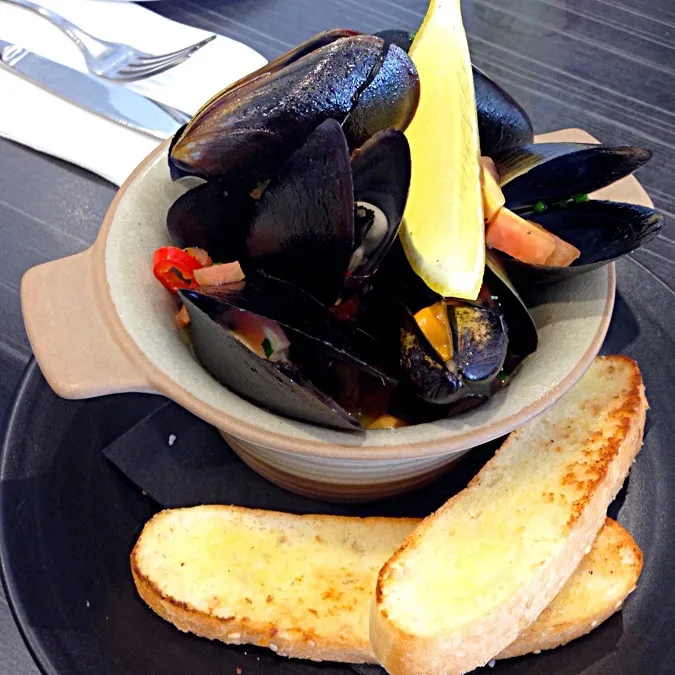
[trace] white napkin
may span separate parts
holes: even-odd
[[[85,168],[119,185],[158,143],[156,138],[124,127],[78,107],[0,67],[0,135]],[[191,114],[219,90],[265,63],[265,59],[251,48],[223,36],[219,36],[184,63],[155,77],[124,85],[133,90]],[[208,36],[208,32],[171,21],[135,4],[92,0],[37,0],[40,4],[53,10],[92,34],[103,39],[125,43],[150,53],[162,54],[190,45]],[[87,72],[83,56],[75,44],[48,21],[26,10],[0,1],[0,38],[76,69]]]

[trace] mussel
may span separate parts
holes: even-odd
[[[179,171],[207,178],[219,176],[250,174],[261,180],[268,179],[277,172],[290,153],[301,145],[310,132],[328,118],[342,123],[351,148],[357,147],[377,132],[389,128],[404,130],[414,115],[419,97],[419,80],[413,63],[402,49],[374,36],[334,31],[320,35],[217,95],[200,110],[172,145],[169,159]]]
[[[638,169],[650,159],[652,153],[644,148],[629,146],[611,146],[575,143],[542,143],[509,148],[493,155],[506,201],[505,206],[526,220],[534,222],[580,250],[580,257],[568,267],[545,265],[529,265],[508,259],[509,268],[533,278],[547,279],[563,277],[587,271],[616,259],[647,243],[657,235],[663,224],[663,215],[654,209],[642,206],[589,199],[588,194],[613,183]]]
[[[303,365],[319,353],[324,368],[328,370],[335,364],[346,366],[377,380],[381,386],[392,385],[395,381],[382,364],[377,341],[351,322],[340,320],[324,305],[297,287],[280,280],[260,275],[240,283],[180,292],[191,317],[193,348],[198,359],[210,373],[229,388],[246,398],[269,409],[292,418],[338,429],[360,429],[360,422],[311,381],[311,373]],[[246,342],[246,335],[240,325],[250,325],[252,319],[256,322],[265,318],[261,330],[273,340],[273,335],[265,332],[268,327],[289,339],[282,358],[274,360],[253,350],[254,345]]]
[[[492,157],[497,153],[509,148],[532,143],[534,139],[534,132],[532,122],[524,109],[504,90],[474,65],[473,69],[475,94],[479,127],[481,154]]]
[[[465,399],[484,400],[501,388],[527,356],[536,350],[538,342],[537,330],[526,308],[498,260],[488,255],[484,286],[477,301],[471,302],[437,296],[416,282],[414,273],[405,268],[403,255],[393,249],[389,263],[399,268],[395,277],[389,269],[388,291],[399,304],[399,322],[397,326],[399,359],[406,388],[425,401],[440,407],[454,406]],[[392,326],[387,326],[386,331],[392,333]]]

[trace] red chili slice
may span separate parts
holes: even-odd
[[[174,293],[181,289],[194,288],[198,286],[194,278],[193,273],[196,269],[200,269],[204,266],[195,258],[181,249],[169,246],[156,250],[153,256],[153,272],[156,278],[169,290]]]

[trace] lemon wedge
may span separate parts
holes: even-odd
[[[418,110],[406,133],[412,154],[412,177],[408,202],[401,232],[401,241],[411,266],[430,288],[443,296],[472,300],[476,299],[481,287],[485,263],[485,247],[480,174],[480,159],[477,115],[470,58],[459,0],[431,0],[428,12],[410,50],[410,55],[418,70],[421,86],[421,97]]]

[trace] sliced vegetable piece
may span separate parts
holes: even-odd
[[[412,176],[409,197],[400,236],[407,257],[413,269],[431,289],[443,296],[475,300],[481,287],[485,263],[485,244],[480,181],[478,125],[472,72],[465,31],[463,26],[459,0],[432,0],[426,17],[410,49],[410,55],[418,70],[422,93],[417,113],[406,132],[412,155]]]
[[[499,180],[494,163],[490,158],[484,157],[481,159],[482,167],[482,176],[481,180],[483,200],[483,210],[485,223],[490,224],[496,217],[501,209],[505,204],[505,197],[499,185]]]
[[[156,250],[153,256],[153,274],[170,292],[176,292],[181,289],[189,289],[197,287],[194,275],[195,270],[201,269],[203,264],[180,248],[168,246]]]
[[[446,307],[444,301],[439,301],[433,305],[425,308],[417,312],[414,317],[421,330],[427,339],[442,359],[446,362],[452,358],[453,354],[451,331]]]
[[[557,246],[553,235],[521,217],[504,207],[499,212],[487,231],[486,242],[489,247],[499,250],[522,262],[539,265],[545,265]]]
[[[178,324],[181,328],[188,326],[190,323],[190,318],[186,307],[183,305],[180,310],[176,315],[176,320]]]
[[[568,267],[581,256],[581,251],[576,247],[557,236],[552,234],[555,241],[555,247],[554,251],[545,262],[545,265],[551,267]]]
[[[379,430],[399,428],[408,426],[407,422],[397,417],[387,414],[386,414],[379,417],[366,428],[370,430]]]
[[[196,247],[189,247],[184,249],[184,251],[197,260],[205,267],[211,266],[213,262],[207,251],[205,249]]]
[[[239,340],[260,356],[274,362],[282,360],[287,356],[287,351],[290,346],[290,342],[280,325],[276,322],[250,312],[236,309],[232,309],[229,313],[226,322],[229,329]]]
[[[481,156],[481,164],[484,170],[487,170],[491,176],[498,185],[500,184],[500,179],[498,170],[494,161],[491,157],[487,156]]]
[[[239,282],[245,279],[245,275],[239,262],[236,261],[231,263],[214,265],[200,269],[195,271],[194,277],[198,284],[202,286],[215,286],[219,285]]]

